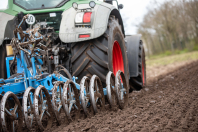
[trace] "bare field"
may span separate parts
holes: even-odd
[[[77,120],[70,123],[69,124],[65,123],[60,126],[55,126],[47,131],[61,132],[66,131],[70,132],[74,131],[79,132],[79,131],[100,132],[116,131],[118,132],[127,131],[125,132],[132,131],[130,132],[140,131],[144,132],[146,131],[159,132],[163,131],[186,132],[186,131],[193,132],[198,131],[198,66],[198,61],[186,61],[163,66],[153,67],[153,69],[147,66],[147,72],[148,82],[146,87],[140,91],[135,91],[130,94],[128,107],[123,110],[118,109],[117,111],[113,111],[108,109],[99,113],[93,117],[85,118],[83,117]]]

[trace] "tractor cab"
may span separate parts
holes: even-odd
[[[13,0],[13,3],[26,10],[32,10],[45,9],[56,8],[60,7],[65,4],[65,3],[69,1],[70,0]]]

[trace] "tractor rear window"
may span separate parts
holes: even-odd
[[[59,5],[63,5],[62,4],[67,2],[68,1],[70,0],[14,0],[14,3],[23,8],[27,10],[41,9],[50,8],[59,7]]]
[[[55,32],[56,31],[59,31],[61,19],[62,15],[61,17],[62,12],[56,12],[52,13],[48,13],[36,14],[32,14],[34,15],[37,22],[44,22],[47,21],[45,22],[49,25],[47,26],[54,27]]]

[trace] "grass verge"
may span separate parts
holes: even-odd
[[[170,64],[172,64],[178,62],[190,61],[194,60],[198,60],[198,51],[194,51],[192,52],[191,52],[180,54],[165,56],[157,56],[147,59],[146,63],[148,67],[149,66],[164,66]]]

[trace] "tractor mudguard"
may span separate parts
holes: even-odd
[[[0,46],[1,46],[5,38],[6,39],[12,39],[13,35],[13,31],[14,29],[12,28],[16,28],[13,26],[15,25],[13,19],[16,17],[2,12],[0,12],[0,19],[1,17],[0,22],[1,26],[0,27]]]
[[[89,4],[79,4],[78,6],[78,10],[76,10],[72,7],[67,10],[64,11],[62,15],[62,18],[60,27],[59,36],[61,40],[62,41],[66,43],[80,42],[81,41],[89,40],[100,37],[102,35],[103,35],[107,28],[107,26],[110,14],[111,15],[115,15],[119,16],[118,18],[123,30],[123,35],[124,33],[124,29],[123,24],[120,13],[119,12],[113,5],[102,2],[104,3],[98,4],[96,4],[96,5],[92,10],[91,24],[91,28],[80,26],[82,27],[76,27],[75,23],[75,19],[77,12],[81,9],[86,9],[90,8]],[[88,34],[91,36],[87,38],[79,38],[80,33],[81,34]]]
[[[139,48],[139,44],[141,39],[141,35],[130,35],[132,36],[127,35],[125,38],[126,42],[127,52],[128,59],[129,69],[130,77],[137,77],[138,75],[138,60]]]

